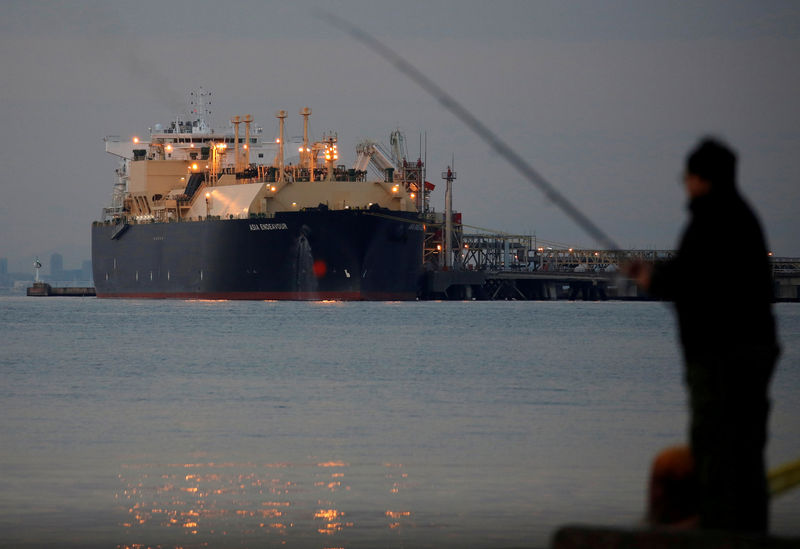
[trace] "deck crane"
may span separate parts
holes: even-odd
[[[359,143],[356,148],[357,157],[353,167],[359,171],[366,171],[370,166],[382,176],[386,176],[386,169],[400,170],[404,165],[407,159],[406,142],[405,135],[398,129],[391,132],[389,141],[391,152],[385,150],[381,144],[370,140],[365,140]]]
[[[356,149],[357,156],[354,165],[354,169],[358,171],[366,171],[368,167],[371,167],[385,177],[387,169],[396,169],[396,165],[392,161],[380,148],[376,142],[369,140],[365,140],[357,144]]]
[[[366,172],[369,167],[373,173],[386,178],[387,181],[394,181],[405,185],[420,212],[429,212],[429,193],[435,187],[424,181],[425,174],[424,165],[421,158],[414,162],[409,162],[407,158],[406,141],[405,136],[401,130],[397,129],[390,133],[390,152],[379,143],[369,140],[361,141],[356,147],[357,156],[352,168],[358,172]]]

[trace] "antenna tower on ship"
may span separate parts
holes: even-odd
[[[190,114],[192,129],[192,133],[210,133],[209,121],[211,116],[210,104],[211,106],[211,92],[199,87],[197,90],[190,92]]]

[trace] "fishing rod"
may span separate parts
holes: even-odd
[[[332,13],[325,11],[317,11],[318,16],[345,32],[363,44],[373,49],[376,53],[414,81],[487,143],[513,166],[531,183],[540,189],[550,201],[557,206],[595,240],[610,251],[620,251],[620,246],[574,205],[514,150],[454,98],[402,57],[370,34],[346,20]],[[769,494],[773,497],[782,494],[800,485],[800,459],[774,469],[768,473]]]
[[[438,85],[398,54],[370,34],[346,20],[332,13],[325,11],[318,11],[318,16],[370,48],[404,74],[414,81],[488,144],[514,167],[531,183],[542,191],[549,200],[559,208],[599,244],[609,250],[616,251],[620,250],[620,246],[542,176],[529,163],[483,123]]]

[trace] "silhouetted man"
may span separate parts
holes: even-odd
[[[689,199],[690,220],[675,258],[651,267],[640,262],[628,267],[628,274],[653,296],[674,301],[677,313],[691,410],[690,443],[698,485],[698,509],[701,528],[765,532],[768,524],[768,501],[764,459],[769,401],[766,393],[778,354],[774,321],[771,309],[773,294],[768,252],[759,222],[736,188],[736,156],[727,146],[714,139],[704,139],[688,156],[684,182]]]

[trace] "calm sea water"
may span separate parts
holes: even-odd
[[[642,517],[649,460],[660,448],[685,440],[686,402],[671,310],[665,304],[556,302],[354,303],[149,301],[0,297],[0,444],[0,546],[209,547],[473,547],[546,546],[556,526],[569,522],[633,525]],[[800,305],[777,305],[784,354],[775,377],[768,462],[771,467],[800,456]],[[797,491],[773,502],[773,533],[800,536],[800,496]]]

